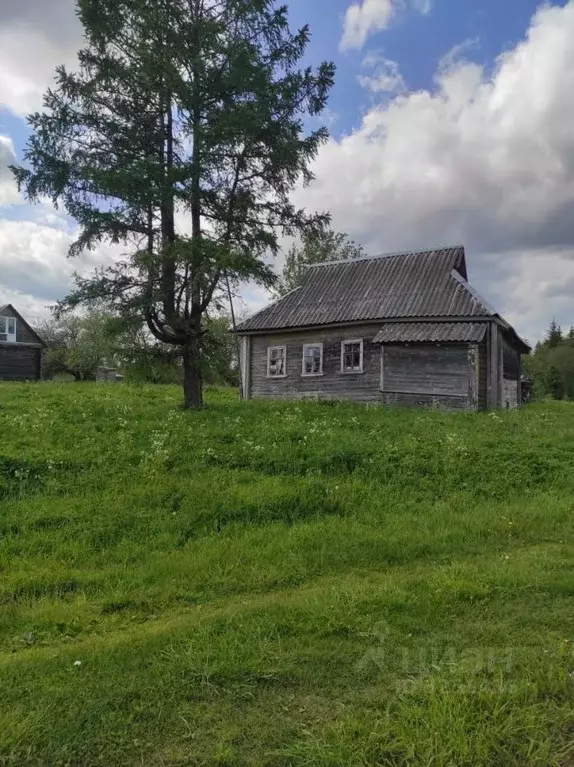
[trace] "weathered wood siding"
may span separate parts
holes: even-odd
[[[503,357],[503,378],[510,380],[520,380],[521,359],[519,351],[513,346],[507,338],[503,337],[502,339]]]
[[[473,406],[470,396],[470,374],[475,375],[474,366],[470,364],[468,344],[447,344],[443,345],[425,344],[413,344],[411,345],[388,345],[383,348],[383,400],[390,404],[400,404],[416,406],[433,406],[457,409],[467,409]]]
[[[502,407],[507,408],[515,408],[519,406],[520,402],[521,355],[519,351],[508,338],[503,336],[502,339],[502,356],[503,360],[502,365],[503,369],[502,390]]]
[[[488,383],[487,378],[487,348],[486,339],[478,345],[478,408],[482,410],[487,408],[487,387]]]
[[[466,344],[421,344],[380,346],[371,342],[381,327],[378,323],[353,327],[293,332],[251,336],[249,343],[249,364],[244,379],[249,382],[247,396],[255,398],[339,398],[365,402],[380,402],[393,405],[414,406],[433,406],[457,409],[477,408],[479,396],[479,353],[477,347]],[[341,371],[341,341],[363,339],[363,373],[345,373]],[[315,376],[302,376],[302,357],[304,344],[323,343],[323,374]],[[267,377],[267,349],[273,346],[286,346],[286,377]],[[485,394],[486,381],[484,372],[483,398]]]
[[[19,346],[16,344],[0,344],[0,380],[39,380],[41,371],[41,349],[28,346]]]
[[[254,335],[250,337],[250,364],[247,378],[249,382],[249,396],[256,398],[300,398],[307,397],[342,398],[365,402],[381,401],[380,384],[380,346],[371,342],[380,329],[381,323],[342,328],[304,331],[265,335]],[[341,373],[341,341],[363,339],[363,373]],[[302,364],[303,344],[323,343],[323,376],[302,376]],[[286,346],[286,378],[267,378],[267,350],[268,346]]]
[[[519,382],[503,378],[502,399],[502,408],[512,409],[516,408],[520,405],[519,398],[519,391],[518,393]]]

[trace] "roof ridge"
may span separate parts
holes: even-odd
[[[414,255],[422,255],[429,254],[434,252],[450,250],[464,250],[464,245],[447,245],[430,248],[426,248],[419,250],[411,250],[390,252],[374,255],[367,255],[346,259],[337,259],[311,264],[307,267],[310,269],[339,264],[346,264],[346,265],[369,260],[382,260],[387,258],[400,257],[404,257]]]

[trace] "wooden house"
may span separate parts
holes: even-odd
[[[244,398],[312,398],[343,399],[410,406],[429,406],[468,410],[517,406],[520,401],[521,356],[531,350],[516,332],[468,283],[464,247],[450,247],[426,251],[401,253],[314,265],[309,268],[302,285],[241,323],[236,330],[241,337],[241,369]]]
[[[45,344],[33,329],[11,304],[0,306],[0,380],[37,380],[41,379],[42,361],[42,355]]]

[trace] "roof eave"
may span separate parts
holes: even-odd
[[[369,324],[410,322],[414,323],[427,322],[453,322],[457,323],[464,322],[492,322],[495,318],[490,315],[463,315],[459,316],[445,315],[420,315],[416,316],[380,317],[372,317],[353,320],[321,323],[245,329],[237,328],[237,335],[260,335],[280,333],[298,332],[308,330],[335,328]]]

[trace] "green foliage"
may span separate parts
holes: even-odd
[[[0,383],[0,737],[0,765],[30,765],[266,765],[273,767],[384,765],[391,767],[564,767],[572,755],[574,639],[571,565],[574,552],[574,406],[567,402],[543,402],[515,411],[473,414],[402,411],[340,403],[237,402],[237,391],[207,388],[208,409],[188,413],[179,407],[177,387]]]
[[[206,383],[227,386],[239,386],[239,372],[237,346],[237,338],[231,331],[231,325],[230,318],[225,315],[207,317],[205,323],[203,370],[203,376]]]
[[[94,380],[98,366],[105,364],[113,366],[117,362],[116,355],[117,350],[114,340],[115,331],[113,314],[101,309],[92,309],[82,315],[69,315],[45,321],[38,326],[38,333],[47,345],[47,349],[44,355],[43,377],[50,378],[60,373],[68,373],[78,381]]]
[[[525,372],[533,378],[535,387],[535,392],[538,397],[550,397],[554,399],[574,399],[574,329],[573,327],[565,337],[556,322],[552,320],[544,342],[537,344],[533,354],[524,360]]]
[[[181,354],[179,350],[171,346],[155,341],[148,332],[141,328],[132,328],[121,333],[118,339],[118,356],[121,360],[121,369],[127,381],[138,383],[180,383],[183,377]],[[202,366],[202,378],[208,384],[234,386],[238,385],[237,349],[235,336],[230,332],[230,321],[225,315],[206,317],[204,321],[202,343],[203,347]]]
[[[307,270],[311,265],[334,260],[346,260],[360,257],[365,254],[362,246],[349,239],[347,234],[335,232],[329,229],[320,232],[313,232],[303,235],[301,243],[292,245],[287,254],[282,275],[276,286],[277,294],[282,296],[299,286],[302,282]]]
[[[126,381],[134,383],[169,384],[181,383],[182,376],[181,361],[181,355],[171,347],[149,339],[148,334],[142,333],[141,343],[123,343],[121,350],[121,370]]]
[[[86,44],[79,54],[79,70],[74,73],[58,67],[55,88],[45,95],[43,110],[28,117],[32,132],[25,154],[26,167],[13,167],[19,186],[33,202],[44,195],[64,206],[80,226],[80,235],[70,250],[73,256],[104,241],[123,244],[125,259],[78,282],[77,289],[60,304],[61,310],[97,300],[104,301],[123,317],[145,322],[157,341],[177,347],[183,358],[184,399],[187,406],[202,405],[202,365],[205,316],[228,284],[248,279],[267,285],[275,278],[264,256],[278,250],[278,236],[322,229],[329,217],[294,208],[289,195],[297,183],[311,180],[310,164],[329,133],[323,128],[304,134],[304,118],[322,113],[335,76],[332,63],[298,69],[311,35],[307,27],[291,33],[286,8],[270,0],[164,0],[160,3],[137,0],[79,0],[78,7]]]
[[[547,348],[551,349],[555,348],[560,345],[564,341],[561,328],[556,322],[554,317],[551,322],[548,330],[546,335],[545,344]]]

